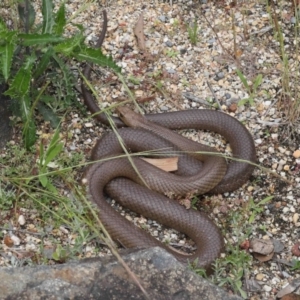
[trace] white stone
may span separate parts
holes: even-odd
[[[269,292],[272,290],[272,287],[268,286],[269,285],[264,285],[263,287],[264,291]]]
[[[289,210],[289,207],[284,207],[283,209],[283,213],[285,213],[289,212],[290,208]]]
[[[20,215],[18,219],[18,223],[22,226],[26,223],[25,217],[22,215]]]

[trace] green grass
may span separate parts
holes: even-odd
[[[197,44],[199,40],[199,36],[197,20],[193,20],[195,21],[191,24],[193,25],[187,25],[188,35],[190,41],[192,45],[197,45]]]

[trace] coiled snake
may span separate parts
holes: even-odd
[[[181,194],[195,190],[199,193],[222,193],[235,190],[248,180],[254,167],[246,161],[256,162],[256,153],[253,139],[248,130],[236,119],[224,113],[211,110],[190,110],[141,116],[124,107],[119,109],[119,118],[112,118],[118,128],[124,126],[123,121],[134,128],[124,128],[117,130],[130,152],[164,149],[164,156],[173,155],[181,151],[189,152],[190,155],[180,155],[179,162],[179,171],[175,174],[167,173],[135,157],[129,158],[119,158],[93,164],[87,171],[85,175],[87,180],[90,199],[98,205],[100,210],[100,218],[112,238],[126,247],[144,247],[159,246],[165,248],[172,253],[181,261],[188,261],[198,260],[198,265],[209,269],[212,263],[220,254],[223,249],[224,243],[222,235],[216,225],[203,213],[192,209],[187,210],[174,201],[167,198],[160,193],[168,192]],[[186,234],[195,242],[197,249],[193,255],[185,255],[171,249],[131,223],[119,214],[105,199],[104,190],[122,205],[136,212]],[[184,138],[170,130],[186,128],[201,129],[209,130],[221,134],[230,143],[233,157],[239,159],[228,163],[211,148]],[[94,147],[92,153],[92,159],[97,160],[122,154],[123,150],[115,133],[110,133],[101,138]],[[100,111],[88,90],[82,82],[82,89],[84,101],[93,114]],[[100,48],[105,35],[107,19],[104,11],[104,23],[102,33],[97,45]],[[109,124],[105,114],[101,113],[96,116],[101,123]],[[84,71],[84,75],[89,79],[91,69],[88,65]],[[213,152],[209,155],[194,153],[200,151]]]

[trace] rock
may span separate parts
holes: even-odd
[[[17,268],[0,268],[0,299],[15,300],[62,299],[146,299],[142,292],[118,260],[113,257],[107,258],[93,258],[60,265]],[[150,299],[192,299],[210,299],[237,300],[242,298],[227,293],[191,271],[185,266],[179,262],[170,254],[161,248],[156,247],[144,250],[127,251],[122,257],[132,272],[140,279],[140,283],[147,292]]]
[[[294,150],[293,156],[296,158],[300,158],[300,150],[296,150],[295,152]]]
[[[274,246],[272,241],[270,240],[266,240],[254,238],[250,242],[250,247],[252,250],[252,251],[263,255],[267,255],[271,254],[274,250]]]

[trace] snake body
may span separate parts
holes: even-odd
[[[181,155],[179,161],[179,171],[175,174],[166,173],[133,156],[130,161],[126,158],[111,159],[107,161],[96,163],[89,167],[85,175],[91,200],[97,204],[100,209],[99,216],[112,238],[126,247],[144,247],[159,246],[165,248],[173,254],[181,261],[193,260],[197,259],[199,266],[209,269],[212,263],[220,254],[224,246],[223,238],[217,226],[203,213],[191,209],[187,211],[184,207],[160,194],[166,192],[172,192],[181,194],[195,189],[200,193],[222,193],[235,190],[248,180],[254,167],[246,161],[256,162],[256,154],[253,139],[248,130],[236,119],[226,114],[211,110],[190,110],[142,116],[138,115],[138,126],[135,122],[136,115],[127,109],[123,107],[120,111],[123,120],[133,122],[129,125],[138,128],[122,128],[117,131],[127,148],[133,152],[159,149],[163,149],[166,156],[182,151],[192,152],[203,151],[216,152],[210,148],[186,139],[172,132],[173,129],[184,129],[188,128],[209,130],[221,134],[230,143],[234,160],[227,165],[224,159],[214,153],[210,155],[195,154],[191,156]],[[106,200],[104,191],[114,198],[122,205],[136,212],[186,234],[195,242],[197,248],[194,254],[190,255],[181,254],[171,249],[131,223],[119,214]],[[97,160],[114,156],[124,152],[114,132],[106,135],[99,140],[92,151],[92,159]],[[82,90],[85,103],[93,114],[97,112],[96,119],[105,125],[109,123],[105,114],[101,113],[88,89],[82,84]],[[124,122],[118,118],[112,118],[117,127],[125,127]],[[90,67],[86,67],[84,74],[88,79],[90,75]]]

